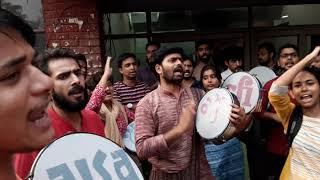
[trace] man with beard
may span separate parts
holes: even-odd
[[[201,84],[199,80],[198,82],[193,76],[192,77],[195,64],[192,60],[192,59],[186,56],[183,59],[184,79],[183,77],[182,86],[184,87],[188,87],[201,88]]]
[[[274,61],[276,54],[275,50],[274,45],[268,42],[265,42],[261,44],[258,47],[257,57],[259,65],[268,67],[274,70],[276,66],[275,62]]]
[[[38,65],[43,72],[49,76],[50,76],[54,83],[53,89],[51,92],[52,106],[48,108],[48,114],[55,132],[54,138],[58,138],[70,132],[87,132],[99,135],[104,137],[104,126],[98,115],[92,111],[84,109],[88,100],[88,95],[85,86],[84,74],[82,73],[79,65],[76,59],[77,56],[69,50],[58,48],[46,51],[44,55],[38,63]],[[31,153],[18,154],[15,159],[15,166],[17,174],[21,177],[25,178],[29,173],[31,166],[39,151],[35,151]]]
[[[265,167],[260,167],[262,169],[256,172],[264,171],[267,179],[279,179],[280,174],[286,160],[289,151],[287,137],[284,133],[284,129],[279,118],[274,109],[269,103],[268,94],[270,90],[272,83],[279,78],[277,77],[265,83],[263,88],[264,90],[262,102],[262,113],[255,113],[256,119],[266,121],[262,123],[263,128],[262,130],[267,138],[265,138],[266,144],[266,157],[252,158],[251,162],[256,161],[253,168],[258,168],[261,166],[261,161],[267,162],[269,164]],[[298,49],[295,45],[291,44],[285,44],[279,48],[278,57],[279,57],[277,62],[278,68],[278,76],[279,76],[292,67],[299,61]],[[254,176],[261,179],[261,174]],[[260,158],[266,158],[266,161],[265,161]],[[291,100],[293,103],[294,101],[292,98]]]
[[[135,135],[137,154],[142,159],[147,159],[152,165],[152,169],[149,180],[160,180],[164,179],[171,180],[179,179],[190,180],[199,180],[203,179],[207,180],[214,179],[212,175],[207,161],[205,155],[203,142],[199,136],[195,131],[195,119],[196,105],[204,94],[202,90],[194,88],[184,88],[180,85],[183,79],[183,70],[182,57],[184,53],[181,48],[163,48],[155,53],[155,70],[160,80],[160,86],[156,89],[145,96],[138,104],[136,110],[136,128]],[[236,122],[235,126],[237,130],[236,134],[245,128],[247,122],[245,116],[244,110],[236,105],[232,105],[232,122]]]
[[[227,70],[223,71],[221,74],[222,78],[222,82],[230,75],[233,73],[237,72],[242,71],[243,59],[243,48],[236,46],[232,46],[228,47],[223,50],[224,62],[224,63],[227,68]]]
[[[117,81],[119,82],[114,83],[113,88],[114,86],[114,93],[113,97],[126,107],[129,123],[133,121],[134,119],[134,113],[135,107],[140,100],[142,98],[148,93],[150,92],[149,86],[143,82],[139,81],[136,79],[137,67],[137,63],[136,56],[132,53],[122,53],[117,59],[119,71],[121,73],[122,77],[122,81]]]
[[[140,66],[137,71],[137,79],[140,81],[144,82],[149,86],[151,90],[155,89],[157,87],[158,83],[157,79],[155,75],[155,72],[153,72],[152,67],[154,53],[160,48],[160,43],[156,42],[150,42],[146,44],[146,63],[148,63],[144,66]]]
[[[202,68],[209,63],[209,61],[212,55],[211,56],[211,51],[209,42],[204,40],[201,40],[196,42],[196,55],[197,61],[196,65],[194,69],[193,77],[195,77],[197,81],[200,81],[200,76]]]

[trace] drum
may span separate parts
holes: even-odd
[[[134,162],[126,152],[116,144],[105,138],[93,134],[85,133],[75,133],[66,135],[56,140],[40,151],[32,166],[30,174],[27,179],[40,180],[66,179],[71,180],[85,179],[88,180],[103,179],[132,180],[130,179],[139,180],[143,180],[143,176]]]
[[[215,88],[206,93],[204,97],[201,100],[198,106],[196,118],[196,128],[201,137],[215,144],[220,144],[232,138],[235,128],[230,122],[229,118],[231,113],[231,108],[232,110],[231,104],[239,104],[237,97],[230,92],[224,88]]]
[[[246,110],[244,111],[248,114],[254,110],[259,111],[258,109],[260,109],[261,105],[261,95],[262,95],[261,91],[262,91],[260,82],[253,76],[248,73],[244,72],[236,72],[227,77],[223,83],[222,83],[221,87],[227,88],[228,90],[236,95],[239,101],[241,106]]]
[[[126,148],[131,151],[134,152],[136,152],[135,139],[135,122],[130,123],[127,127],[127,129],[125,133],[123,138],[123,142]]]
[[[269,81],[277,77],[273,70],[270,69],[270,68],[263,66],[259,66],[257,67],[256,67],[250,70],[249,73],[250,74],[257,78],[260,82],[262,86],[263,88],[265,84]]]

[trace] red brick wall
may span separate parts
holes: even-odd
[[[72,48],[75,52],[85,54],[87,58],[87,62],[89,69],[89,75],[93,72],[98,70],[101,66],[101,59],[103,51],[103,47],[101,38],[101,27],[99,27],[99,20],[97,8],[97,0],[42,0],[43,11],[44,15],[46,38],[46,43],[48,48],[59,47]]]

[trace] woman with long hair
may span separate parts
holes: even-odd
[[[125,108],[118,101],[113,98],[113,87],[111,75],[112,73],[112,69],[110,66],[111,57],[108,57],[106,63],[104,72],[99,82],[92,93],[91,97],[86,107],[86,108],[94,111],[98,113],[101,117],[105,124],[105,137],[113,141],[119,145],[119,146],[124,147],[122,139],[128,125],[128,120],[126,114]]]
[[[289,154],[281,174],[280,179],[318,179],[320,175],[320,124],[320,69],[315,67],[309,67],[312,62],[317,61],[319,58],[320,47],[318,46],[309,54],[279,77],[272,85],[269,92],[269,100],[275,109],[277,114],[280,118],[287,134],[290,147]],[[290,102],[288,91],[294,98],[296,102],[296,105]]]
[[[238,138],[235,137],[220,145],[210,144],[212,143],[206,143],[205,147],[206,155],[208,161],[211,168],[212,172],[217,179],[222,180],[232,179],[243,180],[249,178],[248,167],[246,155],[246,149],[244,144],[240,142]],[[207,92],[213,89],[221,87],[220,86],[222,78],[220,73],[215,66],[209,65],[205,65],[201,71],[200,78],[203,89]]]

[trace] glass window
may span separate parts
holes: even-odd
[[[144,12],[132,12],[128,13],[116,13],[104,14],[103,19],[104,28],[104,32],[107,34],[135,34],[142,33],[146,32],[147,27],[146,26],[146,13]]]
[[[320,45],[320,35],[310,35],[306,37],[307,41],[307,46],[306,46],[307,48],[307,52],[311,52],[315,47]]]
[[[154,13],[158,13],[158,16],[154,15],[152,19],[152,31],[155,32],[180,31],[209,31],[214,29],[229,28],[244,28],[248,27],[248,7],[241,7],[239,8],[231,8],[215,9],[208,11],[190,11],[168,12],[152,12]]]
[[[253,26],[258,27],[283,26],[284,25],[307,25],[320,24],[320,20],[319,22],[318,18],[320,15],[319,7],[320,9],[320,4],[306,4],[304,5],[288,5],[278,6],[258,7],[254,7],[253,10]]]
[[[152,31],[155,32],[177,31],[194,31],[194,28],[192,15],[191,11],[181,11],[179,12],[152,12],[153,16],[152,21]]]
[[[121,54],[123,53],[130,52],[135,54],[141,65],[143,65],[146,63],[145,60],[145,45],[147,44],[148,40],[145,38],[132,38],[128,39],[123,39],[107,40],[107,41],[105,45],[107,54],[110,55],[115,58]],[[113,70],[113,77],[115,81],[121,80],[121,76],[118,70],[117,62],[114,60],[112,64]]]
[[[227,8],[215,9],[208,11],[202,11],[194,12],[194,22],[198,31],[208,31],[216,29],[221,29],[226,28],[224,29],[239,28],[247,28],[248,26],[248,8],[246,7],[241,7],[237,8]]]
[[[257,46],[255,52],[257,52],[258,45],[264,42],[268,42],[273,44],[275,48],[276,52],[276,59],[278,58],[277,56],[279,48],[285,44],[289,43],[298,46],[298,37],[296,36],[284,36],[280,37],[273,37],[259,38],[257,42]],[[256,59],[257,58],[257,54],[255,54],[256,56],[252,59]],[[257,60],[256,62],[253,63],[257,63]]]
[[[6,9],[16,15],[22,18],[30,24],[34,30],[39,31],[44,31],[44,23],[42,9],[42,5],[41,0],[24,1],[18,0],[1,0],[0,2],[1,8]]]

